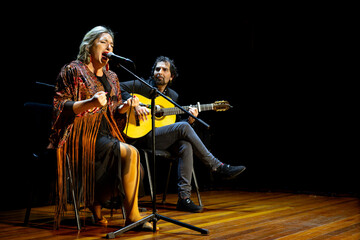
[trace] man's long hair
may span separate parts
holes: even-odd
[[[157,63],[162,62],[168,62],[170,65],[170,69],[171,75],[174,81],[174,79],[179,76],[178,75],[177,69],[175,65],[173,60],[165,56],[159,56],[155,61],[155,62],[152,68],[151,75],[152,76],[154,76],[154,72],[157,65]]]

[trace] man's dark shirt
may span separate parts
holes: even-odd
[[[130,93],[134,93],[134,95],[139,94],[150,99],[151,89],[147,86],[142,83],[138,80],[135,80],[135,84],[133,88],[134,81],[130,81],[122,82],[120,84],[121,92],[123,101],[125,101],[131,97]],[[167,87],[163,93],[177,103],[179,103],[179,95],[175,91],[168,87]],[[177,115],[176,120],[177,122],[181,121],[184,122],[188,121],[188,116],[185,114],[180,114],[182,115]],[[147,83],[156,88],[156,84],[154,79],[150,78],[144,81],[148,82]],[[191,125],[196,128],[196,124],[194,123]],[[200,134],[201,139],[202,132],[196,132],[200,133]],[[143,137],[139,139],[141,143],[141,140],[145,137]],[[207,139],[210,139],[207,133]],[[136,139],[133,143],[134,145],[136,141]],[[211,140],[207,140],[208,143]],[[208,145],[209,143],[205,144]]]
[[[131,97],[131,93],[133,93],[136,97],[136,94],[139,94],[145,97],[150,99],[151,95],[151,89],[147,86],[138,80],[135,80],[135,84],[134,81],[130,81],[122,82],[120,83],[121,93],[123,101],[125,101]],[[174,101],[178,103],[179,95],[173,90],[168,87],[167,87],[163,93]],[[145,80],[148,84],[156,88],[156,84],[154,79],[150,78],[146,80]],[[187,121],[187,119],[182,119],[181,120],[180,115],[177,115],[176,121]]]
[[[120,83],[122,98],[125,101],[131,97],[130,93],[139,94],[145,97],[150,99],[151,95],[151,89],[147,86],[142,83],[139,80],[135,80],[135,84],[133,88],[134,81],[129,81]],[[179,95],[173,90],[168,87],[167,87],[163,93],[174,101],[178,102]],[[147,80],[145,80],[148,84],[154,87],[156,87],[156,83],[155,83],[154,79],[150,78]]]

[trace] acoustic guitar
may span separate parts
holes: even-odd
[[[184,112],[176,107],[161,96],[158,96],[155,100],[155,128],[169,125],[175,123],[177,114],[184,114]],[[152,130],[152,126],[151,115],[147,115],[147,120],[142,121],[136,113],[135,114],[134,108],[131,108],[128,118],[128,123],[123,132],[127,137],[136,139],[144,136]],[[182,106],[185,110],[189,110],[190,107],[197,108],[199,112],[212,110],[217,111],[225,111],[232,107],[228,101],[221,100],[223,101],[216,101],[210,104],[200,104],[199,101],[196,105]],[[136,94],[143,106],[150,108],[151,100],[139,94]]]

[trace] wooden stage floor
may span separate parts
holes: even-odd
[[[334,197],[288,193],[228,191],[209,191],[200,193],[206,210],[202,213],[187,213],[174,210],[178,195],[174,194],[168,194],[167,205],[158,204],[159,214],[199,227],[208,229],[211,233],[205,236],[198,233],[161,220],[157,223],[160,228],[159,233],[130,231],[119,236],[115,239],[257,239],[261,240],[270,239],[294,240],[299,239],[360,239],[360,199],[353,197]],[[53,224],[53,206],[45,206],[32,209],[29,226],[25,227],[22,222],[25,214],[25,209],[1,212],[0,221],[0,239],[59,239],[63,240],[70,239],[104,239],[106,233],[115,231],[125,224],[119,209],[110,220],[110,210],[104,209],[105,216],[109,221],[108,227],[92,226],[90,222],[91,214],[87,211],[82,212],[81,224],[87,223],[79,233],[73,220],[73,211],[69,211],[63,219],[60,230],[52,230]],[[142,213],[143,217],[151,213],[149,196],[141,199],[141,206],[148,208],[149,212]],[[192,198],[196,203],[196,197],[194,193]],[[159,202],[161,196],[157,195]]]

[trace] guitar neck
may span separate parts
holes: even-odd
[[[174,107],[172,108],[163,108],[158,111],[161,112],[163,116],[171,115],[184,114],[184,113],[181,109]],[[198,108],[198,112],[205,111],[213,110],[214,108],[213,104],[200,104],[202,105],[197,105],[183,106],[181,107],[188,111],[190,107],[193,107]]]

